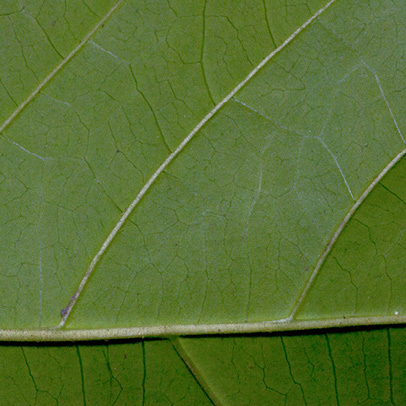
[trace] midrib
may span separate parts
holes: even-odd
[[[251,323],[242,323],[187,325],[168,325],[122,328],[90,329],[76,329],[69,330],[53,328],[31,329],[20,329],[0,330],[0,341],[10,341],[23,342],[34,341],[51,342],[74,341],[105,340],[135,338],[207,335],[240,334],[267,333],[293,331],[301,331],[342,327],[406,324],[406,315],[397,315],[395,316],[359,317],[336,318],[317,320],[291,321],[270,321]]]

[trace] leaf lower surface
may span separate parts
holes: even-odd
[[[12,331],[41,331],[57,327],[64,307],[75,292],[90,263],[125,210],[156,170],[208,113],[274,50],[278,52],[209,120],[155,180],[99,261],[61,332],[78,332],[78,338],[82,330],[216,325],[220,334],[223,326],[268,322],[312,322],[316,328],[335,320],[354,320],[353,324],[401,321],[405,309],[404,244],[405,109],[403,84],[405,73],[405,4],[400,1],[313,1],[286,6],[283,1],[109,2],[71,2],[63,7],[57,3],[7,2],[1,5],[0,116],[4,120],[0,141],[0,239],[0,324],[6,340]],[[354,404],[354,399],[365,404],[403,404],[403,327],[372,330],[298,335],[178,338],[104,345],[30,346],[3,346],[1,384],[11,388],[2,404],[71,404],[79,395],[85,404],[202,404]],[[323,12],[302,31],[293,34],[319,11]],[[328,389],[319,390],[320,382],[328,382]],[[102,365],[97,374],[90,372],[95,365]]]

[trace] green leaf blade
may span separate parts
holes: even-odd
[[[182,1],[88,0],[66,2],[4,1],[0,6],[0,122],[0,341],[0,404],[194,405],[341,404],[404,405],[406,397],[404,386],[404,327],[365,327],[404,323],[405,145],[405,5],[403,1],[295,0]],[[107,343],[92,340],[126,339]]]

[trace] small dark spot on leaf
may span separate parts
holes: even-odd
[[[128,358],[127,357],[126,352],[124,355],[124,359]]]
[[[120,153],[120,150],[118,149],[117,148],[116,153]]]

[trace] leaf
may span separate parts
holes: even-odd
[[[47,346],[17,346],[1,347],[0,365],[3,371],[0,375],[0,386],[2,393],[1,405],[38,404],[43,405],[64,404],[110,405],[114,404],[177,405],[249,405],[274,405],[330,404],[351,405],[355,403],[371,405],[403,405],[406,398],[404,383],[405,377],[405,328],[401,327],[347,332],[339,331],[298,335],[214,337],[206,338],[202,337],[182,339],[173,345],[167,341],[154,340],[118,342],[106,344]],[[184,356],[185,364],[179,358],[177,350]]]
[[[295,330],[326,327],[401,323],[405,321],[403,256],[405,120],[403,44],[405,7],[402,1],[295,1],[289,7],[282,1],[142,1],[95,2],[3,2],[0,8],[3,53],[0,65],[1,135],[0,142],[1,222],[0,265],[0,335],[3,340],[81,340],[214,333],[241,333]],[[403,328],[252,337],[202,338],[130,342],[104,345],[30,346],[4,346],[2,386],[19,381],[3,404],[69,402],[81,395],[84,404],[120,404],[135,400],[141,404],[219,404],[270,403],[353,404],[353,399],[372,404],[401,404],[404,395],[400,385],[403,365],[401,347]],[[366,354],[350,367],[341,348],[352,348],[352,358]],[[357,392],[345,371],[349,368],[359,381]],[[327,378],[330,386],[323,393],[316,388]],[[218,375],[224,368],[236,373],[230,378]],[[380,357],[370,357],[366,345]]]

